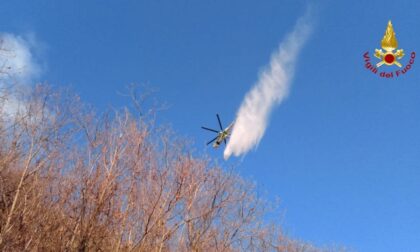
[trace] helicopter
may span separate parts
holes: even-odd
[[[226,145],[227,143],[226,139],[230,136],[232,128],[234,124],[234,122],[231,123],[227,128],[223,129],[223,128],[220,118],[218,114],[216,114],[220,128],[220,131],[205,127],[200,127],[203,129],[217,133],[217,136],[208,142],[207,143],[206,145],[208,145],[214,142],[213,147],[215,149],[219,147],[222,143],[223,141]]]

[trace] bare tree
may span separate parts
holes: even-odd
[[[167,128],[158,126],[144,113],[136,117],[127,109],[108,112],[101,116],[96,115],[91,108],[81,103],[79,97],[68,92],[56,91],[44,85],[39,85],[29,91],[2,92],[4,98],[0,103],[0,251],[7,251],[320,251],[308,244],[292,240],[284,235],[277,224],[264,222],[267,202],[259,198],[252,183],[243,179],[231,169],[223,169],[207,158],[194,156],[185,140],[179,139]],[[7,111],[6,103],[10,100],[20,101],[14,111]]]

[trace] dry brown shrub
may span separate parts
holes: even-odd
[[[292,240],[283,235],[278,225],[264,221],[266,203],[257,196],[254,185],[238,176],[233,170],[223,169],[207,158],[195,157],[188,151],[189,145],[177,138],[166,128],[156,126],[151,115],[134,116],[128,109],[110,112],[102,116],[95,115],[89,107],[81,104],[78,97],[65,92],[54,91],[43,84],[23,92],[4,92],[0,104],[0,250],[5,251],[254,251],[318,251],[310,245]],[[9,101],[18,101],[20,107],[10,110]]]

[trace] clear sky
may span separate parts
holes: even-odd
[[[215,151],[204,145],[213,135],[200,129],[201,125],[217,127],[215,112],[220,114],[225,125],[232,121],[245,94],[258,79],[258,74],[269,61],[270,55],[302,15],[309,4],[315,9],[313,33],[299,56],[289,98],[273,111],[268,128],[257,149],[242,158],[231,158],[227,164],[240,164],[237,169],[242,175],[255,181],[261,191],[270,199],[280,198],[282,207],[285,212],[284,223],[287,232],[294,237],[320,245],[339,244],[361,251],[420,251],[420,56],[406,75],[397,78],[383,79],[364,69],[363,53],[379,48],[388,20],[392,20],[399,44],[407,54],[401,61],[405,65],[412,50],[420,53],[420,1],[302,1],[298,0],[248,1],[199,1],[185,0],[173,1],[18,1],[0,2],[0,31],[16,35],[31,41],[33,51],[42,70],[39,80],[46,81],[56,86],[72,86],[84,100],[101,110],[130,104],[128,100],[116,93],[131,83],[146,83],[160,90],[156,98],[170,105],[169,109],[160,113],[159,120],[172,125],[176,132],[194,140],[194,146],[199,153],[207,153],[223,162],[221,150]],[[380,70],[394,71],[396,67],[383,66]]]

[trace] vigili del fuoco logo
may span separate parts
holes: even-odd
[[[386,29],[385,34],[381,42],[382,49],[375,49],[373,56],[380,60],[374,63],[371,60],[369,51],[364,53],[363,57],[365,62],[365,67],[373,73],[381,77],[386,78],[391,78],[398,77],[407,73],[412,67],[414,63],[416,55],[414,51],[410,53],[411,54],[406,56],[403,49],[398,49],[398,44],[393,27],[390,20]],[[398,67],[398,69],[393,71],[386,71],[386,68],[394,65]],[[408,62],[408,63],[403,66],[401,61]],[[385,70],[378,73],[379,68]]]

